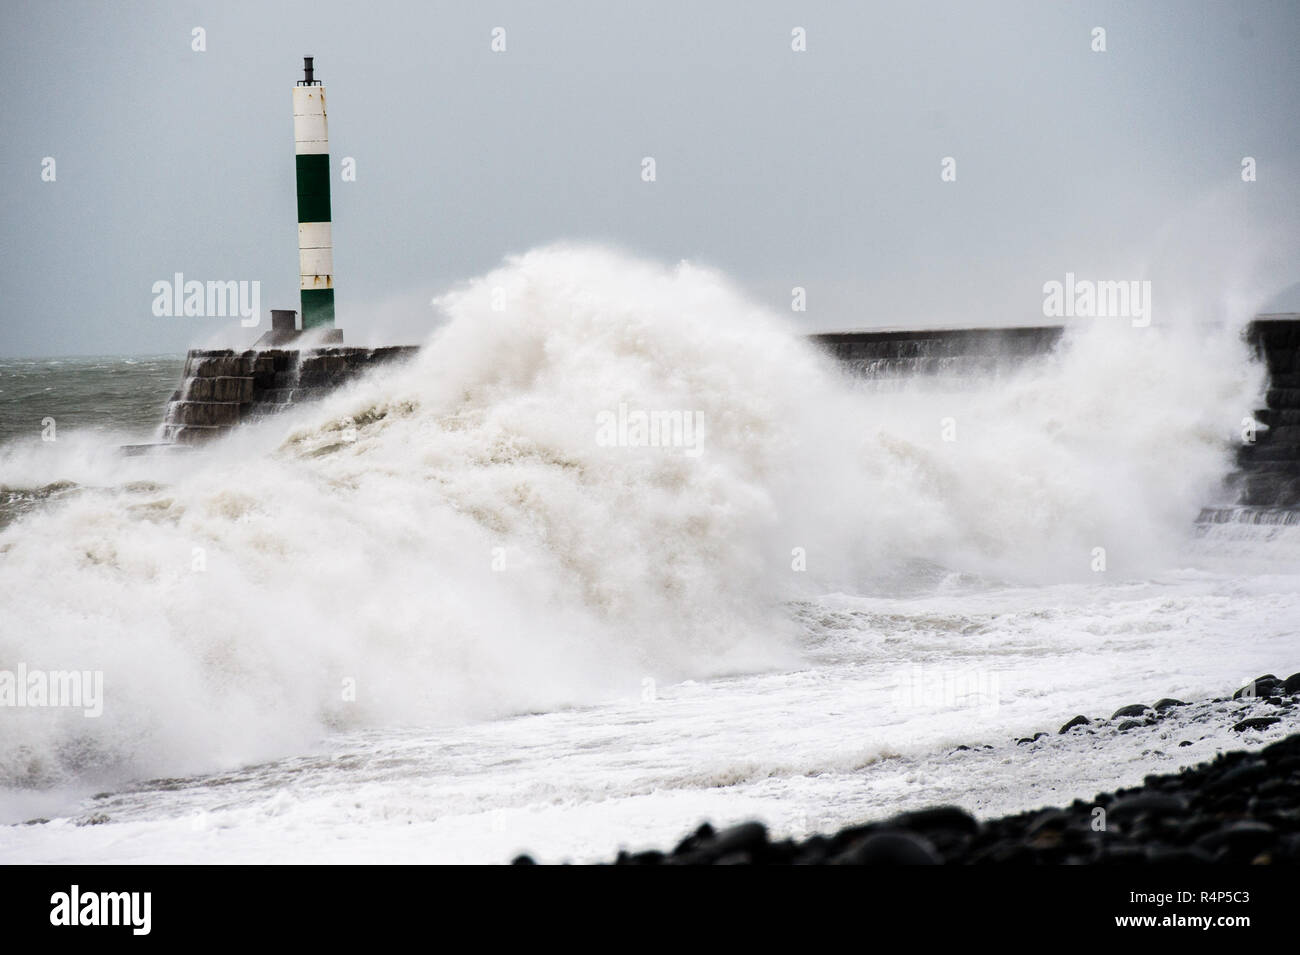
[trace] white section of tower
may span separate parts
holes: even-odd
[[[293,92],[294,126],[296,154],[328,154],[328,137],[324,86],[294,86]]]

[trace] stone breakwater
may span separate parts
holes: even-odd
[[[810,339],[833,354],[848,372],[881,384],[923,376],[938,385],[955,389],[1011,371],[1034,359],[1050,354],[1060,342],[1064,333],[1062,325],[998,328],[873,330],[814,334]]]
[[[277,413],[294,405],[323,396],[369,370],[414,355],[418,349],[412,345],[372,348],[329,346],[309,349],[191,350],[188,354],[180,388],[173,395],[166,410],[161,437],[166,444],[193,445],[221,436],[250,419]]]
[[[168,403],[161,432],[161,444],[127,446],[127,453],[138,453],[155,448],[198,445],[222,436],[242,423],[323,396],[365,372],[395,360],[409,358],[419,350],[417,346],[366,348],[337,345],[323,345],[311,348],[275,347],[243,350],[199,349],[188,352],[181,385]],[[820,334],[810,338],[836,356],[849,372],[884,386],[920,375],[956,388],[1011,369],[1034,357],[1047,354],[1059,343],[1063,328],[1053,327],[868,331]]]
[[[758,865],[1041,864],[1300,864],[1300,733],[1293,733],[1260,749],[1222,753],[1213,760],[1169,775],[1148,775],[1141,786],[1100,793],[1091,799],[980,821],[960,806],[940,805],[806,839],[773,839],[762,822],[749,821],[720,831],[706,822],[669,851],[619,852],[613,865],[683,865],[748,864]],[[1232,697],[1187,703],[1170,698],[1122,707],[1108,718],[1074,717],[1053,734],[1038,733],[1015,742],[1025,759],[1054,736],[1139,734],[1164,727],[1163,737],[1172,740],[1224,729],[1250,736],[1280,726],[1294,726],[1300,716],[1300,675],[1283,680],[1269,673],[1239,689]],[[534,864],[526,854],[515,859],[515,864]]]
[[[1205,509],[1201,517],[1201,523],[1232,521],[1261,524],[1296,524],[1300,500],[1300,314],[1262,315],[1248,325],[1244,334],[1256,357],[1268,371],[1268,381],[1262,407],[1255,410],[1242,423],[1253,422],[1253,427],[1243,430],[1243,442],[1237,453],[1237,469],[1228,479],[1228,486],[1235,493],[1237,508]]]

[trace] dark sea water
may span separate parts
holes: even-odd
[[[93,432],[122,435],[123,440],[149,440],[157,433],[167,401],[180,382],[184,355],[159,355],[0,359],[0,445],[27,441],[41,442],[45,419],[54,418],[55,435],[60,438]]]

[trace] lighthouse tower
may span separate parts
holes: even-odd
[[[299,253],[300,263],[300,299],[303,331],[335,328],[330,193],[330,167],[324,86],[314,76],[313,57],[307,55],[304,59],[304,77],[293,89],[294,137],[295,141]],[[341,341],[341,334],[334,333],[327,338]]]

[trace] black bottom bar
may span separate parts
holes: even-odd
[[[76,932],[78,942],[201,939],[205,942],[292,939],[296,949],[317,939],[333,946],[350,937],[375,941],[378,932],[411,934],[435,945],[468,929],[484,942],[501,940],[513,928],[539,944],[544,938],[611,942],[620,937],[702,940],[715,932],[732,943],[752,935],[772,943],[777,926],[803,940],[837,936],[934,942],[1034,938],[1044,942],[1126,938],[1145,947],[1201,936],[1223,946],[1294,936],[1294,871],[1245,867],[844,868],[802,872],[747,869],[724,877],[702,871],[635,875],[551,870],[558,882],[531,866],[457,876],[454,891],[446,873],[417,868],[169,867],[10,867],[5,870],[1,909],[7,942],[55,940]],[[118,911],[118,925],[54,925],[66,916],[74,884],[84,913]],[[148,933],[144,935],[144,895],[88,904],[87,896],[102,893],[148,893]]]

